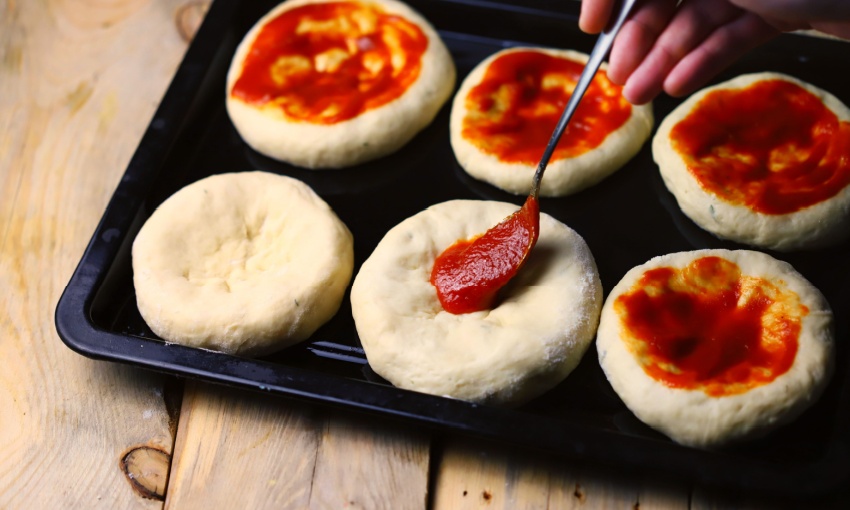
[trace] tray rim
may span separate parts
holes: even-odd
[[[552,454],[629,470],[646,471],[648,458],[667,467],[655,469],[660,473],[704,484],[766,492],[795,487],[791,497],[822,496],[850,479],[850,406],[837,410],[832,432],[834,441],[820,460],[790,469],[784,464],[779,471],[770,462],[718,452],[708,452],[678,445],[670,441],[656,441],[567,422],[560,419],[461,401],[274,363],[113,333],[95,325],[90,313],[95,294],[102,285],[138,211],[160,173],[145,170],[163,165],[180,127],[192,108],[190,98],[199,89],[207,68],[219,49],[216,45],[202,44],[226,29],[239,0],[214,0],[164,95],[57,304],[54,319],[58,335],[65,345],[82,356],[137,366],[151,370],[393,417],[441,430],[448,430],[542,450]],[[564,16],[547,10],[551,0],[529,0],[521,8],[505,0],[429,0],[436,3],[459,4],[486,9],[497,9],[543,16]],[[543,446],[534,441],[542,428],[560,433],[561,439]],[[850,401],[850,377],[840,389],[839,403]],[[734,471],[721,469],[731,461],[736,462]],[[801,476],[812,482],[800,488]],[[579,2],[564,8],[577,10]],[[693,462],[695,454],[704,464]],[[844,469],[834,469],[835,460]]]

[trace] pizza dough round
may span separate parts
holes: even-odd
[[[460,166],[473,177],[511,193],[522,195],[529,193],[533,175],[567,99],[559,91],[556,98],[543,96],[565,89],[571,91],[588,56],[575,51],[524,47],[517,47],[497,52],[480,63],[462,83],[453,101],[450,122],[451,144]],[[618,103],[623,109],[623,123],[595,144],[572,148],[566,158],[555,151],[542,181],[540,194],[544,196],[563,196],[578,192],[597,183],[620,168],[638,152],[649,137],[653,126],[652,105],[630,105],[621,97],[620,88],[608,81],[603,72],[599,73],[561,139],[558,148],[564,148],[578,140],[585,145],[585,137],[603,128],[598,124],[605,119],[612,119],[611,108]],[[515,82],[498,87],[480,107],[470,96],[487,76],[493,63],[504,58],[517,58],[530,52],[581,64],[575,75],[563,72],[544,74],[542,78],[533,72],[523,70],[523,63],[516,63],[521,72],[511,72],[512,77],[530,75],[533,85]],[[521,156],[506,158],[497,152],[501,143],[514,148],[518,143],[498,141],[499,136],[514,131],[530,133],[536,145]],[[487,121],[492,118],[505,120],[512,126],[486,135],[467,130],[471,122]],[[521,106],[512,116],[502,112],[514,105],[519,105],[530,95],[537,98],[533,104]],[[604,96],[592,97],[595,89],[604,91]],[[543,93],[536,83],[542,83]]]
[[[234,89],[244,70],[246,59],[262,30],[280,16],[288,14],[299,15],[307,8],[329,4],[329,0],[289,0],[277,6],[255,24],[237,48],[228,73],[226,103],[230,118],[245,142],[257,151],[272,158],[313,169],[347,167],[378,158],[398,150],[431,122],[454,89],[456,72],[452,58],[438,34],[424,18],[403,3],[393,0],[347,0],[343,3],[354,7],[351,12],[336,13],[332,20],[301,21],[294,30],[300,35],[305,32],[326,45],[329,36],[345,31],[347,37],[333,40],[333,47],[315,55],[288,55],[277,59],[270,74],[280,84],[294,87],[284,96],[269,99],[266,94],[259,104],[234,96]],[[408,60],[401,44],[411,40],[425,44],[423,53]],[[383,89],[388,83],[405,85],[399,96],[393,98]],[[347,69],[359,70],[358,76],[338,78],[338,74]],[[376,91],[377,98],[362,96],[363,91]],[[324,91],[323,86],[344,88],[330,92]],[[346,108],[354,108],[355,116],[348,118]],[[390,54],[383,54],[381,44],[385,45]],[[357,105],[358,101],[366,101],[361,109]],[[314,95],[306,101],[303,94]]]
[[[756,251],[701,250],[663,255],[629,271],[611,291],[602,310],[597,339],[599,362],[614,390],[639,419],[681,444],[708,449],[762,434],[797,417],[818,398],[831,376],[833,365],[833,315],[823,295],[788,264]],[[658,352],[669,353],[669,359],[653,356]],[[745,343],[750,354],[748,359],[741,349]],[[740,292],[729,291],[740,281]],[[691,298],[677,299],[678,291]],[[689,319],[676,322],[682,314]]]
[[[133,276],[139,312],[151,330],[167,342],[249,356],[263,355],[304,340],[334,315],[339,308],[353,271],[353,241],[351,233],[325,202],[306,185],[292,178],[264,172],[256,171],[213,175],[186,186],[167,199],[157,208],[139,231],[132,248]]]
[[[743,75],[695,93],[666,117],[660,125],[652,144],[653,154],[666,187],[675,197],[681,210],[699,226],[719,237],[754,246],[783,251],[818,248],[839,243],[850,237],[850,157],[845,153],[850,144],[850,110],[831,94],[787,75],[768,72]],[[843,178],[838,171],[827,178],[833,181],[840,177],[844,182],[835,193],[801,209],[787,212],[760,210],[737,198],[748,193],[764,197],[773,192],[780,197],[791,197],[800,192],[808,193],[812,186],[799,180],[799,171],[784,165],[808,157],[810,148],[788,144],[774,148],[763,158],[735,155],[735,146],[745,146],[743,140],[768,141],[769,133],[777,133],[780,129],[793,128],[799,121],[786,114],[793,108],[797,98],[789,98],[786,105],[779,104],[770,111],[740,111],[735,120],[752,121],[752,130],[743,135],[728,135],[732,131],[715,118],[711,123],[718,133],[727,134],[725,138],[717,136],[698,158],[686,153],[686,149],[678,150],[670,134],[680,123],[689,118],[697,107],[709,104],[701,103],[715,91],[744,91],[750,86],[776,80],[794,84],[811,94],[816,102],[820,102],[837,116],[838,124],[829,128],[834,130],[833,143],[840,138],[844,140],[842,150],[840,142],[827,152],[838,161],[843,160]],[[746,187],[719,183],[726,189],[723,196],[701,184],[688,164],[689,159],[694,162],[728,163],[730,177],[751,179]],[[771,191],[769,179],[789,175],[788,190]],[[721,113],[730,111],[726,104],[719,103],[715,111]],[[755,173],[758,166],[767,169],[759,174]],[[825,126],[819,125],[813,131],[823,131]],[[760,175],[756,180],[749,175]],[[836,150],[846,154],[834,154]]]
[[[601,284],[593,258],[584,240],[573,230],[546,214],[540,214],[540,234],[537,244],[519,273],[504,289],[494,309],[457,315],[444,311],[429,277],[436,257],[456,241],[481,234],[516,211],[518,206],[504,202],[457,200],[437,204],[409,218],[390,230],[363,264],[352,285],[351,304],[357,330],[371,368],[397,387],[469,401],[496,404],[520,404],[546,391],[562,381],[576,367],[594,336],[602,300]]]

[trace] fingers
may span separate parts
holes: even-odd
[[[766,19],[783,20],[792,24],[796,24],[821,21],[846,20],[850,19],[850,3],[845,0],[772,0],[768,1],[762,0],[728,0],[732,3],[746,10],[754,13]]]
[[[594,34],[600,33],[606,26],[610,17],[613,8],[614,0],[583,0],[581,4],[579,22],[579,26],[581,30],[587,33]]]
[[[811,24],[811,28],[838,37],[850,40],[850,20],[846,21],[824,22],[814,22]]]
[[[709,80],[745,53],[779,34],[779,31],[754,14],[744,13],[724,25],[717,28],[694,49],[680,60],[664,79],[663,88],[670,95],[679,97],[689,94],[701,87]]]
[[[797,9],[808,2],[801,0],[778,0],[765,4],[764,0],[645,0],[640,3],[622,28],[614,43],[609,60],[608,77],[615,83],[624,86],[623,93],[626,99],[635,104],[643,104],[655,98],[662,90],[673,96],[681,96],[693,92],[746,52],[775,36],[781,31],[810,26],[840,37],[850,37],[850,23],[839,17],[810,23],[783,17],[793,3]],[[580,27],[586,32],[597,33],[605,28],[614,5],[614,0],[583,0],[581,7]],[[838,12],[850,6],[850,2],[824,2],[830,12]],[[841,3],[842,7],[835,7],[834,3]],[[763,12],[755,10],[758,4]]]
[[[638,4],[635,10],[629,18],[623,25],[615,41],[610,54],[607,75],[613,82],[619,85],[624,85],[627,80],[651,49],[657,38],[675,13],[677,0],[662,0],[660,1],[649,1]]]
[[[689,1],[685,0],[678,8],[672,18],[660,32],[649,50],[642,58],[627,79],[623,92],[625,97],[636,104],[646,103],[659,94],[663,89],[666,77],[682,59],[709,37],[719,27],[725,26],[742,15],[742,11],[725,0],[709,0]]]

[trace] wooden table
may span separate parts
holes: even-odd
[[[72,352],[60,340],[52,323],[56,303],[173,74],[206,7],[204,2],[183,0],[0,0],[0,368],[0,509],[106,508],[186,508],[435,509],[689,508],[760,507],[760,500],[617,474],[488,443],[414,430],[407,426],[255,393],[182,380],[117,364],[89,360]]]

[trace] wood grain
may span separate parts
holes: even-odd
[[[606,509],[611,508],[638,510],[679,510],[689,508],[689,491],[681,485],[644,480],[640,483],[629,477],[617,474],[610,470],[603,471],[561,459],[548,458],[536,453],[480,441],[452,438],[443,446],[435,478],[434,510],[506,509],[532,510]]]
[[[697,489],[623,476],[488,443],[457,438],[436,442],[436,457],[429,437],[405,426],[314,407],[256,393],[192,382],[185,389],[176,379],[110,363],[92,361],[75,354],[62,344],[52,324],[55,305],[181,58],[207,3],[194,0],[0,0],[0,369],[0,509],[247,508],[347,509],[569,509],[574,508],[673,509],[778,508],[751,496],[729,496],[712,489]],[[168,404],[182,397],[182,415]]]
[[[493,444],[454,438],[443,446],[435,477],[434,510],[461,509],[468,510],[485,508],[496,510],[544,510],[549,508],[550,478],[545,462],[531,461],[514,450],[505,449]]]
[[[0,279],[0,508],[160,508],[161,501],[140,495],[127,480],[120,461],[129,449],[144,446],[171,453],[172,437],[164,395],[167,378],[116,365],[87,360],[66,348],[55,333],[52,317],[58,299],[185,48],[173,24],[173,11],[180,2],[163,0],[67,1],[0,1]]]
[[[415,432],[407,432],[362,418],[338,414],[328,417],[303,404],[267,395],[191,382],[187,387],[183,403],[166,506],[170,509],[216,508],[335,509],[425,509],[428,475],[428,439]]]
[[[384,424],[378,418],[368,419],[364,417],[336,413],[328,416],[325,422],[314,475],[310,503],[310,510],[340,509],[409,510],[425,510],[427,501],[429,454],[429,436],[416,431],[407,430],[397,423]]]
[[[308,506],[319,441],[320,421],[309,408],[266,395],[198,383],[188,383],[183,400],[166,505],[168,509],[248,508],[255,509],[270,508],[287,509],[304,508]]]

